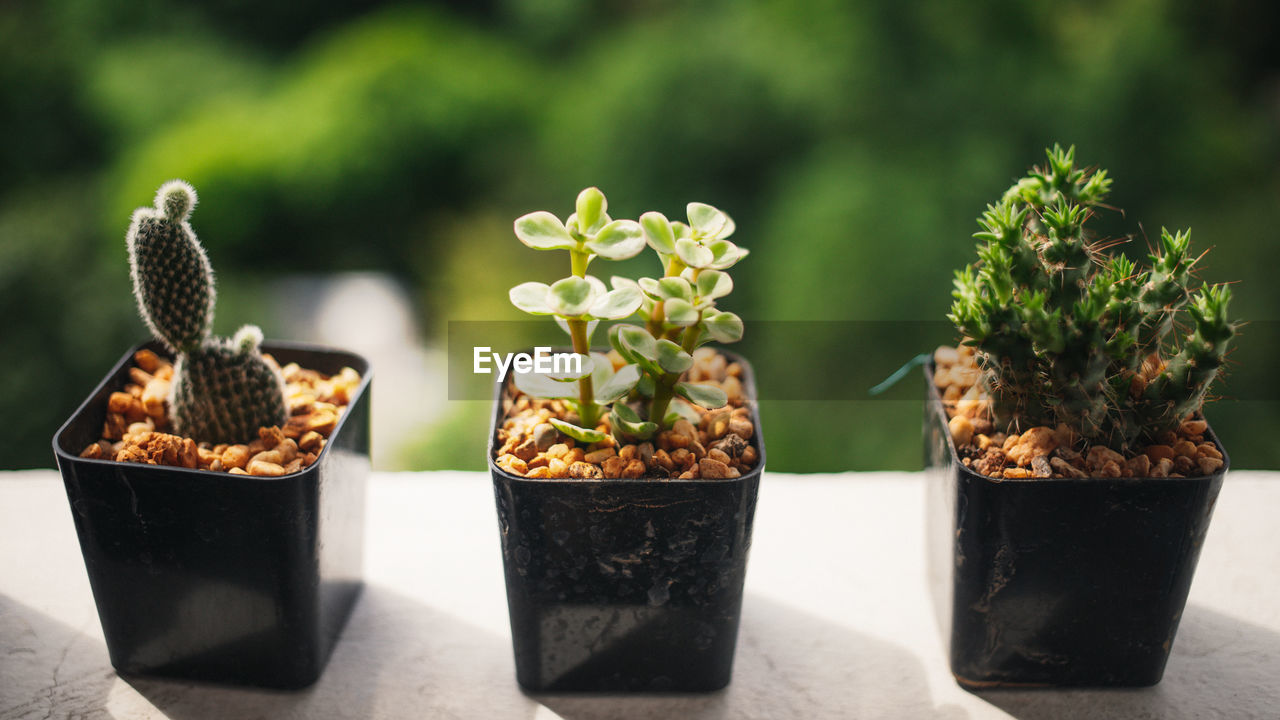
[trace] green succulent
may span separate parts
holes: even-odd
[[[732,292],[733,280],[725,271],[748,253],[726,239],[736,230],[731,217],[707,204],[689,203],[688,224],[668,221],[660,212],[645,213],[638,221],[609,219],[605,196],[595,187],[580,192],[575,212],[563,223],[551,213],[540,211],[523,216],[515,222],[516,237],[534,249],[562,249],[570,251],[571,275],[550,285],[530,281],[512,288],[508,296],[516,307],[533,315],[551,315],[569,333],[574,351],[585,358],[581,375],[517,373],[513,381],[521,391],[536,397],[563,399],[577,416],[577,424],[555,419],[550,422],[570,437],[589,443],[605,439],[597,423],[607,414],[611,431],[620,439],[646,440],[682,416],[696,420],[697,415],[685,402],[709,408],[725,406],[727,398],[717,387],[679,381],[682,374],[693,365],[692,351],[710,341],[735,342],[743,336],[743,323],[737,315],[716,309],[716,301]],[[647,245],[657,253],[665,273],[661,278],[611,278],[611,288],[585,271],[594,257],[619,260],[636,256]],[[608,356],[590,351],[590,339],[600,320],[623,320],[639,312],[645,327],[622,323],[610,329],[609,342],[626,363],[615,372]]]
[[[644,241],[640,227],[634,220],[612,220],[607,212],[607,200],[599,188],[585,188],[578,196],[575,211],[564,223],[550,212],[538,211],[519,217],[514,224],[515,234],[522,243],[536,250],[567,250],[570,256],[570,275],[549,285],[528,281],[509,291],[510,300],[519,309],[534,315],[553,315],[570,336],[574,351],[590,360],[590,337],[600,319],[623,319],[634,313],[643,301],[640,293],[632,289],[607,290],[601,281],[586,274],[589,263],[597,257],[622,261],[643,251]],[[581,377],[560,379],[577,383],[576,401],[569,395],[528,393],[544,397],[562,397],[572,401],[581,423],[581,436],[595,436],[594,428],[604,408],[595,391],[596,380],[605,380],[594,369],[604,372],[610,365],[606,362],[583,362],[584,373]]]
[[[1200,408],[1218,372],[1236,327],[1226,316],[1231,291],[1222,285],[1191,290],[1197,258],[1190,254],[1190,232],[1162,232],[1146,270],[1121,254],[1111,255],[1086,226],[1112,185],[1105,172],[1076,168],[1075,149],[1056,146],[1047,152],[1048,163],[1014,184],[979,220],[977,262],[956,273],[951,320],[977,354],[996,425],[1013,429],[1064,423],[1086,437],[1120,447],[1151,441]],[[1174,331],[1182,318],[1190,318],[1191,332],[1180,339]]]

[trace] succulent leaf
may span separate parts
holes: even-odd
[[[663,214],[655,211],[643,213],[639,220],[645,240],[649,246],[662,255],[669,255],[675,253],[675,243],[676,237],[671,224]]]
[[[666,315],[666,322],[673,326],[686,327],[698,322],[700,313],[690,301],[679,298],[666,301],[664,306]]]
[[[577,394],[577,385],[571,381],[567,382],[559,381],[541,373],[527,373],[511,372],[512,382],[522,392],[533,397],[551,399],[572,398]]]
[[[732,343],[740,341],[744,333],[744,327],[743,322],[739,316],[731,312],[718,311],[708,317],[704,317],[703,326],[708,335],[717,342],[726,343]]]
[[[701,268],[709,266],[715,259],[713,251],[693,239],[687,238],[682,238],[677,240],[675,245],[677,257],[686,265],[693,268]]]
[[[633,390],[640,380],[641,375],[639,367],[633,363],[623,366],[606,381],[598,386],[596,390],[596,401],[602,404],[612,403]]]
[[[577,248],[578,244],[570,235],[564,224],[550,212],[538,211],[519,217],[514,224],[514,230],[518,239],[528,247],[539,250],[565,249],[570,250]]]
[[[643,295],[638,288],[629,288],[625,287],[610,291],[598,297],[588,310],[588,314],[593,318],[612,320],[622,319],[633,315],[643,304]]]
[[[661,368],[668,373],[683,373],[693,365],[693,357],[682,349],[680,345],[665,339],[659,339],[656,344],[656,359]]]
[[[730,268],[749,254],[748,250],[741,248],[727,240],[718,240],[710,243],[706,246],[712,253],[712,260],[706,267],[722,270]]]
[[[695,233],[706,239],[716,239],[730,236],[736,230],[732,219],[725,213],[712,206],[697,202],[692,202],[687,204],[687,214],[689,221],[689,225]]]
[[[724,391],[719,388],[708,385],[696,383],[681,382],[676,385],[675,389],[678,394],[691,402],[704,408],[711,409],[723,407],[727,402],[727,396]]]
[[[580,191],[575,204],[575,218],[582,234],[594,234],[596,226],[603,226],[603,220],[606,215],[607,201],[603,193],[597,187],[590,187]]]
[[[601,228],[595,235],[593,239],[587,241],[586,246],[599,256],[612,260],[623,260],[637,255],[645,246],[645,241],[639,224],[630,220],[614,220]]]
[[[624,403],[618,402],[612,406],[610,418],[611,426],[616,434],[629,438],[640,440],[645,440],[651,437],[658,429],[658,423],[643,420],[637,412]]]
[[[704,299],[713,300],[723,297],[731,293],[733,289],[733,280],[727,273],[715,270],[706,270],[699,275],[696,282],[698,296]]]
[[[592,305],[595,298],[594,288],[591,283],[584,279],[574,276],[570,276],[557,281],[550,286],[547,295],[547,304],[555,314],[566,317],[576,317],[585,315]]]
[[[509,289],[509,298],[513,305],[524,312],[537,315],[548,315],[554,312],[548,302],[549,286],[543,283],[533,282],[526,282]]]
[[[547,421],[559,431],[564,434],[575,439],[577,441],[589,444],[599,442],[603,440],[607,437],[606,433],[595,429],[589,429],[565,422],[557,418],[552,417]]]

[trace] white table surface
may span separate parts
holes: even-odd
[[[321,680],[305,692],[277,692],[117,677],[109,662],[60,477],[54,471],[0,472],[0,718],[440,718],[525,719],[732,718],[1228,718],[1280,718],[1280,473],[1231,472],[1226,480],[1164,680],[1152,689],[964,692],[948,673],[924,571],[924,475],[907,473],[796,475],[767,473],[761,488],[733,681],[725,691],[703,695],[524,695],[515,684],[493,496],[487,474],[458,472],[375,474],[368,490],[366,588]]]

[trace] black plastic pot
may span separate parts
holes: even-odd
[[[961,685],[972,689],[1007,686],[1150,686],[1161,680],[1228,462],[1212,476],[1184,478],[993,479],[974,472],[959,461],[930,364],[925,368],[929,392],[925,421],[926,463],[931,473],[929,498],[931,562],[944,630],[949,636],[951,671]],[[1211,429],[1206,436],[1222,451]]]
[[[758,463],[749,473],[732,480],[530,480],[500,470],[493,459],[496,430],[503,420],[503,384],[497,385],[488,456],[497,507],[518,683],[527,691],[711,691],[726,687],[731,677],[757,493],[765,458],[751,369],[740,357],[724,353],[744,366],[743,384],[751,403]]]
[[[279,688],[301,688],[314,682],[322,671],[361,589],[365,485],[369,470],[370,376],[367,360],[350,353],[302,345],[267,343],[263,348],[283,364],[293,362],[331,375],[347,365],[362,373],[362,384],[315,463],[299,473],[272,478],[80,458],[79,451],[100,437],[109,393],[124,387],[134,350],[130,350],[55,436],[53,446],[64,482],[112,664],[120,672]],[[139,346],[161,351],[154,343]]]

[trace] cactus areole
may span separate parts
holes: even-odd
[[[169,405],[175,431],[203,442],[242,442],[254,437],[259,427],[284,424],[286,416],[280,371],[264,359],[260,351],[262,332],[255,326],[245,325],[230,340],[210,335],[216,295],[211,265],[188,220],[198,198],[188,183],[176,179],[162,185],[156,196],[154,206],[136,209],[127,236],[132,283],[140,314],[154,336],[176,355]]]
[[[1226,285],[1192,287],[1198,258],[1190,252],[1190,231],[1171,233],[1163,228],[1147,268],[1107,249],[1108,241],[1098,241],[1086,226],[1109,192],[1111,181],[1105,171],[1076,168],[1075,148],[1047,150],[1048,163],[1017,182],[979,218],[978,261],[956,273],[951,320],[977,354],[996,427],[1012,431],[1063,423],[1087,439],[1121,449],[1151,441],[1200,409],[1219,370],[1236,327],[1226,316],[1231,292]]]

